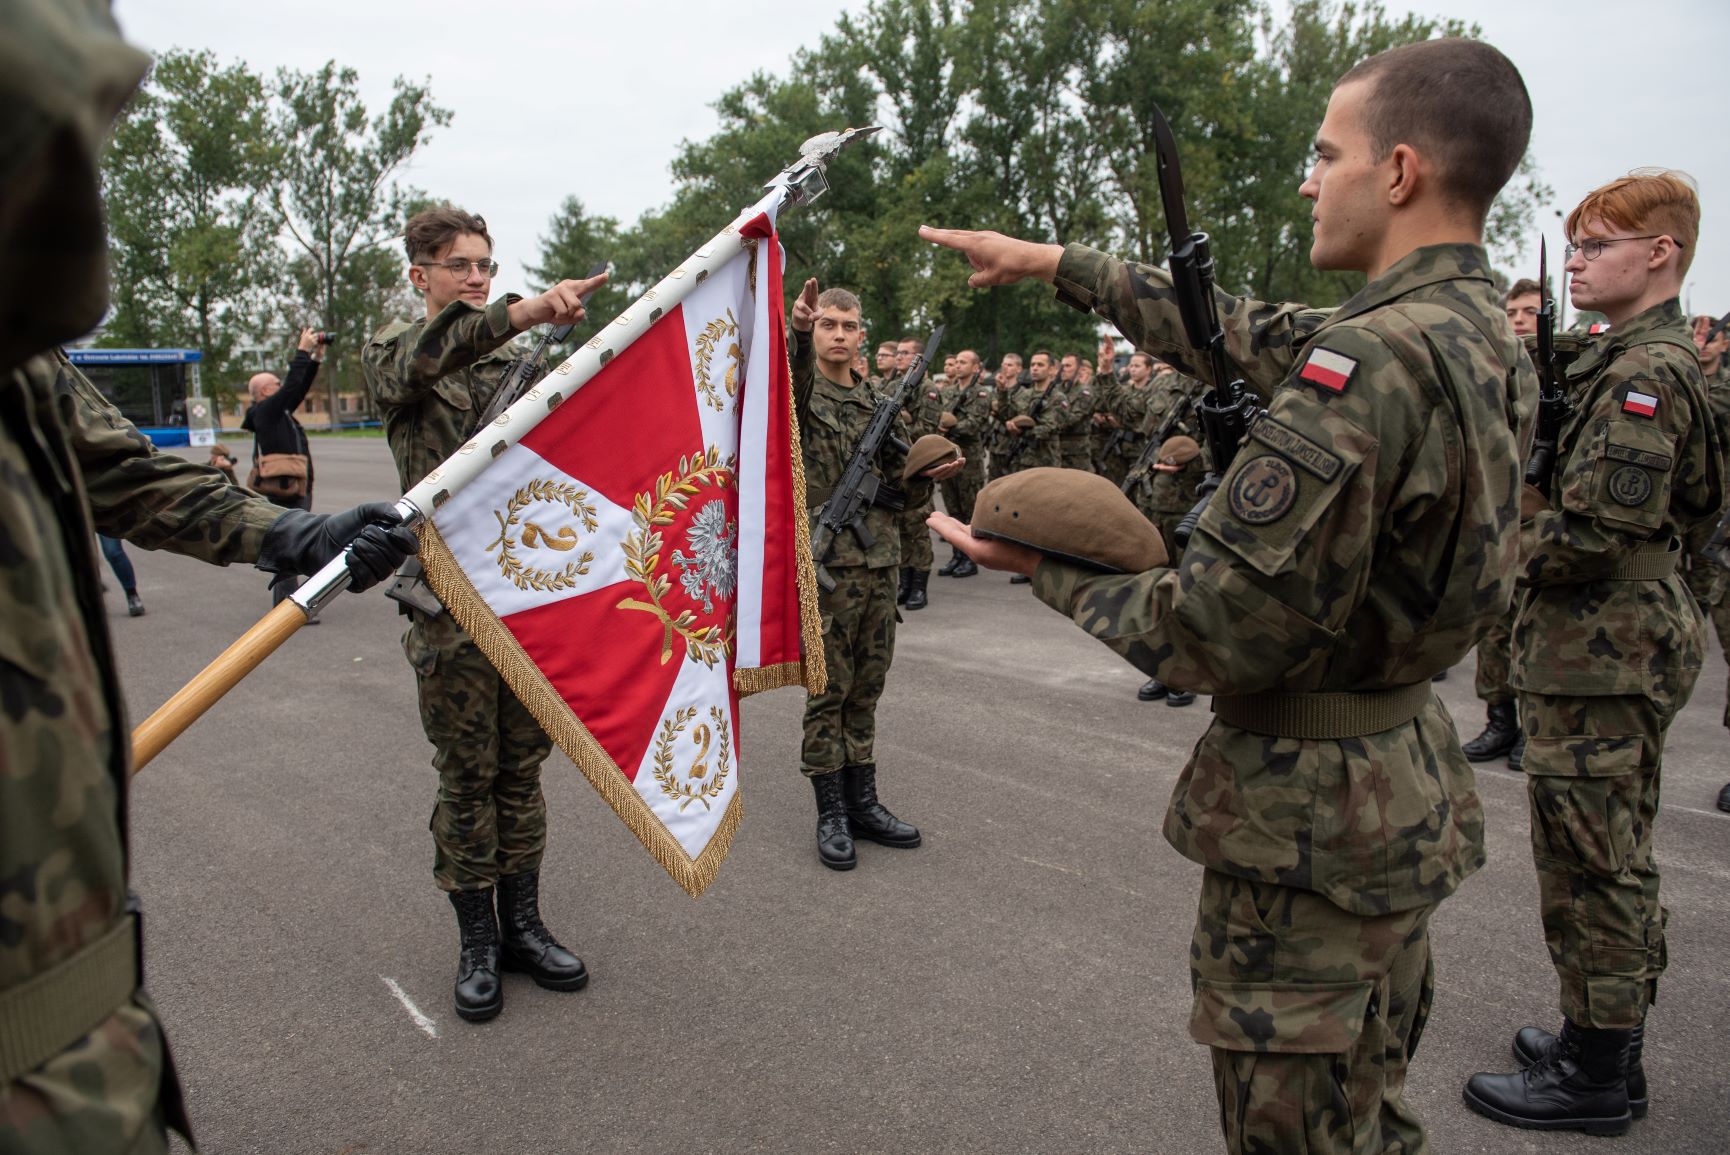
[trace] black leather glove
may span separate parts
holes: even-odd
[[[256,567],[279,574],[314,575],[352,543],[348,559],[349,589],[357,592],[368,589],[394,572],[405,559],[418,551],[418,538],[405,527],[391,502],[364,503],[342,513],[327,515],[287,509],[268,530]]]

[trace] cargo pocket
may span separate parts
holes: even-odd
[[[1357,1150],[1378,1117],[1379,1086],[1372,1081],[1351,1082],[1348,1060],[1371,1018],[1378,1014],[1376,984],[1368,981],[1306,984],[1199,981],[1189,1030],[1193,1039],[1215,1049],[1215,1071],[1229,1147],[1234,1150]],[[1295,1119],[1304,1131],[1301,1137],[1290,1132]]]
[[[436,673],[438,651],[424,640],[419,629],[412,625],[404,633],[402,642],[405,655],[419,678],[430,678]]]

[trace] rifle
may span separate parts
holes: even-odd
[[[924,354],[918,355],[892,392],[879,402],[863,435],[855,446],[840,479],[814,517],[810,547],[819,583],[825,591],[832,591],[837,584],[824,565],[837,537],[844,531],[851,531],[862,548],[870,549],[876,540],[864,523],[864,514],[868,505],[898,511],[904,508],[905,498],[899,487],[885,481],[875,471],[876,458],[886,442],[907,448],[894,434],[900,413],[910,392],[920,386],[946,328],[939,324],[926,342]]]
[[[1556,368],[1554,349],[1555,300],[1548,295],[1547,270],[1547,244],[1540,238],[1540,283],[1545,293],[1537,318],[1535,362],[1540,384],[1535,434],[1524,477],[1525,482],[1548,496],[1562,427],[1571,413],[1572,407]]]
[[[1037,421],[1049,399],[1060,386],[1060,382],[1052,381],[1036,398],[1027,415]],[[1028,444],[1028,434],[1024,432],[1015,438],[1004,454],[1004,467],[1012,467]]]
[[[1727,537],[1730,537],[1730,510],[1720,520],[1711,536],[1701,550],[1699,556],[1703,559],[1725,569],[1730,569],[1730,551],[1727,551]]]
[[[478,418],[475,429],[483,429],[494,421],[532,386],[549,351],[568,337],[575,325],[563,325],[543,330],[528,354],[513,361],[491,399]],[[432,618],[444,612],[444,607],[425,580],[423,567],[418,557],[412,556],[405,561],[384,591],[387,597]],[[595,277],[606,271],[608,261],[602,260],[590,270],[585,279]],[[592,292],[581,297],[585,303]]]
[[[1124,483],[1119,488],[1127,495],[1135,483],[1144,478],[1153,464],[1155,456],[1177,423],[1186,417],[1195,400],[1196,389],[1192,386],[1185,390],[1154,434],[1150,438],[1126,475]]]
[[[1179,523],[1174,534],[1179,549],[1185,545],[1235,457],[1238,446],[1261,413],[1225,355],[1225,337],[1214,298],[1214,266],[1208,234],[1189,230],[1185,209],[1180,163],[1170,127],[1158,105],[1153,106],[1159,186],[1172,249],[1167,266],[1189,346],[1204,357],[1209,390],[1199,406],[1201,428],[1209,459],[1209,469],[1199,488],[1199,501]]]
[[[1705,337],[1702,347],[1708,346],[1728,329],[1730,329],[1730,312],[1716,321]]]

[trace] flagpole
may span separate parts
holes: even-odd
[[[501,454],[519,441],[712,274],[739,255],[741,228],[757,216],[813,201],[827,191],[826,167],[849,143],[880,131],[877,126],[821,134],[804,142],[799,159],[765,184],[769,192],[720,231],[484,428],[404,494],[394,508],[405,524],[414,526],[460,492]],[[349,586],[346,549],[269,613],[132,731],[134,775],[335,597]]]

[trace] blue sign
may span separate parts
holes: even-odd
[[[202,361],[202,351],[195,349],[128,349],[86,348],[67,350],[68,359],[75,364],[181,364]]]

